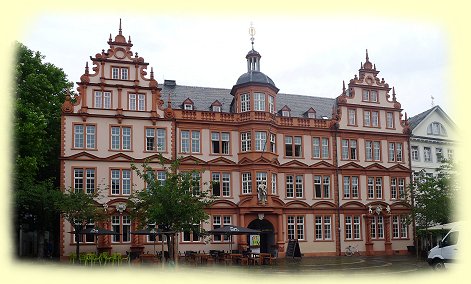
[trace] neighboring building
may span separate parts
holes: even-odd
[[[220,186],[211,190],[217,201],[207,210],[211,217],[208,224],[201,224],[206,230],[230,224],[262,229],[260,251],[277,251],[283,257],[289,239],[298,239],[303,255],[340,255],[348,245],[354,245],[368,255],[406,253],[407,247],[413,244],[412,225],[407,225],[405,216],[411,208],[400,196],[410,182],[409,153],[409,129],[402,117],[402,110],[388,84],[377,76],[378,72],[368,57],[355,76],[336,99],[278,93],[279,89],[271,79],[260,71],[260,54],[252,48],[247,55],[247,72],[241,75],[231,89],[182,86],[171,80],[158,84],[144,59],[131,51],[132,43],[123,36],[120,27],[118,36],[108,41],[109,49],[91,57],[94,72],[89,71],[88,63],[78,85],[78,95],[74,103],[69,96],[63,104],[61,162],[61,186],[91,192],[100,187],[107,190],[105,199],[99,201],[110,215],[109,220],[99,225],[123,233],[122,237],[99,236],[97,245],[92,238],[84,238],[83,251],[99,249],[121,252],[133,250],[151,251],[153,242],[144,236],[130,235],[128,231],[136,229],[124,205],[131,191],[145,187],[130,167],[131,160],[137,163],[149,159],[159,178],[165,179],[157,159],[158,152],[169,160],[183,156],[181,170],[202,169],[202,182],[219,181]],[[179,251],[192,250],[229,249],[229,241],[223,237],[214,237],[207,245],[194,234],[182,233],[179,237]],[[74,240],[71,235],[72,225],[64,221],[61,225],[61,256],[68,256],[74,249]],[[248,244],[245,236],[233,237],[233,248],[245,248]],[[267,187],[266,202],[257,195],[257,190],[263,182]]]
[[[423,170],[428,175],[434,175],[441,164],[442,159],[452,159],[454,155],[454,150],[456,138],[456,128],[455,124],[447,114],[443,111],[441,107],[437,105],[409,119],[409,126],[412,132],[410,140],[411,148],[411,167],[413,172],[417,173]]]

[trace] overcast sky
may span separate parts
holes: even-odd
[[[255,17],[228,15],[218,17],[207,15],[203,16],[189,15],[148,16],[135,14],[44,14],[32,20],[18,39],[32,50],[39,51],[46,56],[45,62],[50,62],[63,69],[71,81],[77,82],[84,71],[84,67],[89,58],[109,47],[107,42],[110,32],[113,37],[118,33],[119,18],[122,18],[123,35],[127,38],[130,34],[134,51],[153,67],[156,79],[161,83],[166,79],[171,79],[182,85],[225,88],[231,89],[239,76],[247,71],[245,56],[251,47],[248,30],[252,21],[256,31],[254,48],[262,54],[261,71],[270,76],[282,93],[334,98],[340,94],[343,80],[347,83],[357,74],[361,62],[365,62],[365,49],[368,49],[370,60],[380,72],[378,76],[395,88],[398,100],[409,116],[417,114],[431,107],[433,95],[435,105],[439,105],[453,118],[451,111],[451,95],[448,91],[449,53],[446,34],[441,27],[432,23],[394,19],[369,17],[364,19],[342,16],[306,17],[260,16]]]

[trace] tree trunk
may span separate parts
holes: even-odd
[[[42,230],[38,230],[37,234],[37,258],[44,258],[44,231]]]
[[[78,234],[76,233],[74,234],[76,238],[76,255],[77,265],[81,264],[80,263],[80,256],[79,258],[80,254],[80,239]]]

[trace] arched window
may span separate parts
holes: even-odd
[[[447,136],[446,130],[445,129],[441,123],[437,122],[433,122],[427,126],[427,134],[432,135]]]

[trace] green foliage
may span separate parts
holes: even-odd
[[[426,228],[436,224],[441,224],[448,223],[453,221],[453,207],[457,189],[457,185],[455,177],[455,168],[452,162],[448,161],[444,161],[438,171],[436,176],[434,177],[427,176],[424,171],[419,172],[415,182],[410,184],[410,189],[414,191],[414,204],[412,214],[414,215],[417,227]]]
[[[101,221],[105,219],[106,215],[104,209],[99,207],[97,202],[95,200],[99,198],[99,192],[97,191],[93,194],[88,194],[82,191],[75,191],[71,189],[67,189],[61,193],[55,204],[64,218],[72,224],[80,224],[84,225],[91,220],[97,221]]]
[[[161,229],[168,231],[180,232],[185,231],[191,231],[195,225],[207,220],[209,216],[204,209],[210,205],[212,201],[208,191],[204,189],[199,189],[197,193],[195,189],[200,182],[192,178],[192,172],[178,172],[179,160],[175,160],[166,171],[166,179],[165,183],[160,183],[155,175],[149,174],[152,170],[147,163],[144,163],[141,170],[132,164],[132,168],[140,178],[144,180],[148,188],[140,190],[134,192],[128,201],[128,206],[131,210],[131,218],[141,221],[142,226],[152,223],[158,224]],[[166,167],[162,155],[160,159],[162,167]]]
[[[37,52],[33,52],[21,43],[17,43],[17,56],[16,73],[14,133],[15,145],[15,166],[13,178],[15,187],[15,198],[17,223],[29,223],[31,229],[47,229],[41,226],[52,224],[52,221],[43,219],[56,211],[52,206],[55,202],[53,196],[58,195],[59,168],[60,130],[61,106],[65,96],[65,90],[73,85],[67,81],[67,75],[59,68],[52,64],[43,62],[44,56]],[[45,210],[49,210],[46,215]]]

